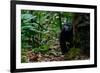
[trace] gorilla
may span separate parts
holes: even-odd
[[[72,25],[66,24],[64,24],[62,30],[61,28],[60,37],[59,39],[60,43],[61,51],[63,55],[68,52],[69,48],[73,47],[72,46],[73,40],[73,29]]]

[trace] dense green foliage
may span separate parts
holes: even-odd
[[[56,12],[40,11],[22,10],[21,13],[21,31],[22,45],[22,49],[26,49],[24,48],[28,49],[32,48],[35,51],[42,51],[40,52],[44,51],[48,50],[48,49],[50,46],[51,44],[52,46],[57,39],[58,39],[60,30],[62,26],[65,21],[69,21],[69,23],[71,23],[72,15],[71,13],[60,12]]]

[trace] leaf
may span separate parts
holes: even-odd
[[[31,20],[31,19],[35,19],[37,17],[32,15],[32,14],[22,14],[21,17],[21,21],[22,19],[24,23],[25,23]]]
[[[21,14],[21,19],[26,20],[28,19],[33,18],[32,14]]]

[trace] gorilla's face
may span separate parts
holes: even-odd
[[[65,31],[69,31],[73,28],[72,27],[71,25],[64,24],[63,30],[64,29]]]

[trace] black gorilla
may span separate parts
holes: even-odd
[[[63,55],[68,52],[68,49],[72,47],[73,39],[73,29],[71,25],[65,24],[64,24],[60,34],[60,43],[61,51]]]

